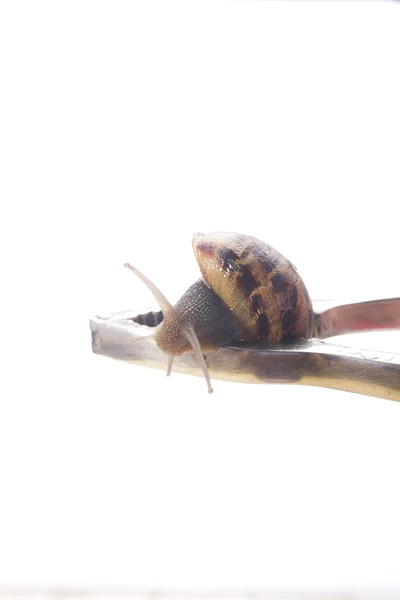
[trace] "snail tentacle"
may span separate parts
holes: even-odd
[[[174,355],[168,355],[168,360],[167,371],[166,375],[169,376],[170,376],[172,368],[173,361],[174,359]]]
[[[196,334],[193,328],[188,328],[186,332],[185,331],[185,336],[189,342],[192,349],[197,359],[205,377],[207,382],[208,389],[208,393],[213,393],[213,389],[211,385],[211,381],[208,369],[202,352],[201,347]]]
[[[131,266],[128,262],[123,265],[130,270],[138,276],[149,289],[152,293],[159,305],[165,316],[174,310],[172,306],[164,295],[156,285],[140,271],[135,267]]]

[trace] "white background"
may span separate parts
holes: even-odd
[[[154,303],[148,290],[122,266],[128,260],[144,270],[173,302],[199,275],[190,242],[193,231],[232,230],[259,236],[294,261],[314,298],[399,295],[400,89],[400,6],[389,2],[321,3],[156,0],[149,2],[2,2],[0,10],[1,227],[0,526],[0,583],[14,585],[113,585],[174,588],[355,589],[400,588],[400,405],[388,401],[315,388],[243,385],[215,382],[214,396],[207,395],[204,380],[142,369],[91,355],[89,321],[91,315]],[[357,341],[399,351],[399,333]]]

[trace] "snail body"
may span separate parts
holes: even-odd
[[[314,322],[314,315],[310,298],[304,283],[292,263],[271,246],[252,236],[223,232],[210,234],[195,234],[191,243],[203,277],[189,287],[173,308],[157,287],[139,271],[129,265],[125,265],[140,277],[152,291],[163,312],[163,321],[156,327],[154,338],[157,344],[169,357],[167,374],[170,374],[174,356],[193,350],[208,382],[208,391],[212,392],[211,382],[203,354],[233,342],[252,342],[268,347],[280,344],[285,344],[312,337]]]

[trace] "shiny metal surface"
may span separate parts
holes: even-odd
[[[263,350],[258,347],[225,347],[207,355],[207,363],[212,378],[244,383],[276,383],[310,385],[338,389],[393,400],[400,401],[400,353],[378,352],[332,344],[313,339],[300,344]],[[148,367],[166,370],[167,358],[149,336],[153,329],[136,324],[130,318],[139,311],[130,311],[103,317],[95,317],[91,319],[92,348],[95,353]],[[400,298],[348,304],[340,303],[325,310],[315,302],[317,321],[316,334],[324,338],[341,333],[400,328]],[[192,354],[188,353],[174,359],[174,372],[203,377],[202,372]]]
[[[335,303],[331,306],[325,308],[326,302],[314,302],[315,324],[315,337],[322,339],[342,334],[382,330],[400,329],[400,298],[393,298],[376,300],[347,303]]]

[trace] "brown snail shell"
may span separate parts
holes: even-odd
[[[208,383],[208,391],[212,392],[210,379],[203,354],[235,341],[256,342],[264,346],[289,343],[313,336],[314,316],[311,301],[304,283],[292,263],[269,245],[254,237],[235,233],[220,232],[211,234],[194,234],[192,245],[203,277],[189,287],[174,307],[167,300],[157,287],[139,271],[130,265],[126,265],[140,277],[151,290],[159,303],[163,313],[163,319],[153,334],[157,344],[169,357],[167,374],[170,374],[174,356],[189,351],[194,351]],[[159,321],[159,313],[148,313],[153,315],[155,323]],[[143,317],[139,316],[135,320],[143,323]]]
[[[267,346],[294,341],[312,336],[314,316],[310,298],[303,281],[292,263],[271,246],[254,237],[233,233],[216,233],[207,235],[197,234],[193,237],[193,248],[205,281],[230,310],[236,319],[239,337],[245,341],[257,341]]]

